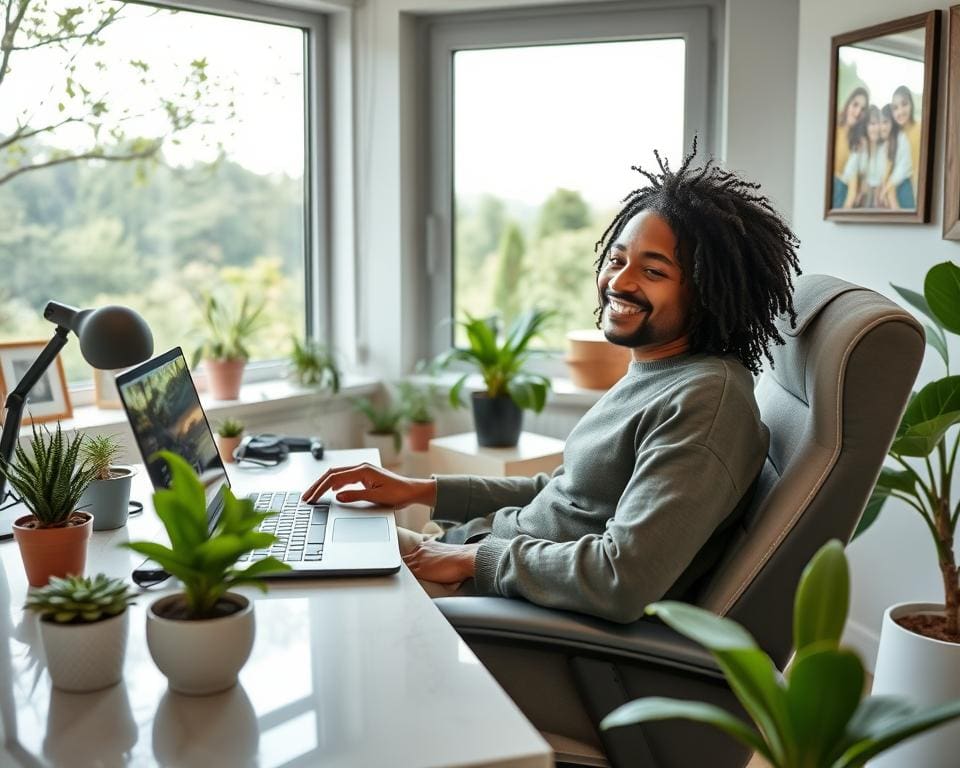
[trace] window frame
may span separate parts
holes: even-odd
[[[428,353],[435,356],[449,349],[453,343],[454,279],[453,249],[455,241],[454,182],[453,53],[462,50],[672,38],[682,38],[685,42],[684,144],[688,147],[696,133],[701,147],[715,151],[716,115],[710,92],[719,92],[719,75],[711,16],[717,9],[712,2],[670,8],[615,4],[455,15],[431,18],[424,24],[425,60],[422,64],[428,88],[426,100],[428,147],[426,154],[428,188],[426,199],[424,241],[425,271],[429,284]],[[542,358],[535,368],[546,375],[564,375],[561,351]]]

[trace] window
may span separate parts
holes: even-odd
[[[97,0],[51,0],[26,14],[15,35],[8,73],[0,82],[0,271],[4,275],[0,322],[0,339],[49,338],[53,328],[40,317],[49,298],[82,307],[119,303],[136,308],[152,326],[157,352],[181,343],[189,354],[196,341],[202,291],[209,290],[231,302],[245,295],[264,306],[261,326],[248,345],[253,359],[278,358],[288,348],[290,335],[304,335],[309,319],[310,264],[322,261],[311,250],[313,221],[310,202],[322,159],[311,126],[320,99],[309,94],[322,25],[319,17],[234,3],[229,12],[254,18]],[[74,383],[92,378],[74,341],[63,351],[68,377]]]
[[[617,11],[478,21],[447,19],[431,28],[431,221],[444,235],[433,233],[434,261],[433,298],[434,352],[463,341],[460,328],[441,321],[452,316],[496,317],[502,328],[526,308],[553,308],[558,315],[540,345],[549,349],[562,350],[566,332],[595,325],[594,247],[627,192],[641,185],[631,165],[655,168],[654,148],[671,159],[680,157],[695,132],[708,143],[707,67],[707,10],[700,7],[674,11]]]

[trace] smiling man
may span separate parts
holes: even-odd
[[[362,483],[363,490],[342,490],[336,498],[400,506],[419,502],[433,506],[433,518],[455,523],[439,539],[402,531],[404,560],[421,581],[455,585],[470,579],[470,592],[523,598],[542,605],[577,611],[620,622],[637,621],[648,602],[687,595],[721,555],[730,527],[744,506],[765,459],[769,439],[754,398],[751,372],[757,373],[771,343],[782,343],[773,320],[783,312],[794,321],[791,274],[798,272],[795,237],[754,185],[710,164],[691,168],[697,145],[677,172],[661,161],[658,175],[637,169],[649,184],[631,193],[598,244],[597,276],[599,324],[608,341],[631,348],[633,359],[627,374],[588,411],[566,439],[563,465],[551,476],[500,479],[466,476],[409,479],[366,465],[329,470],[303,496],[309,500],[350,483]]]

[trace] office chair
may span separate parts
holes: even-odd
[[[775,367],[761,375],[755,389],[762,417],[770,432],[769,452],[751,500],[717,566],[687,596],[685,600],[742,623],[782,670],[791,653],[793,596],[803,568],[822,544],[833,537],[847,542],[868,499],[908,399],[923,356],[924,330],[909,313],[876,293],[830,276],[801,276],[796,285],[797,326],[779,323],[786,344],[772,349]],[[529,719],[552,743],[559,763],[657,768],[726,767],[744,766],[750,755],[744,747],[709,727],[684,721],[664,721],[601,732],[597,724],[614,708],[633,699],[656,695],[707,701],[745,716],[707,651],[651,618],[623,626],[577,614],[544,608],[519,600],[491,597],[437,598],[437,606]]]

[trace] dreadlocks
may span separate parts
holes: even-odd
[[[691,278],[694,286],[690,323],[690,351],[735,355],[752,373],[759,373],[763,356],[772,363],[769,343],[784,344],[773,320],[785,312],[793,326],[797,320],[792,300],[792,271],[800,275],[796,249],[800,242],[764,196],[758,193],[760,187],[714,165],[712,158],[701,168],[690,168],[697,151],[697,138],[679,170],[671,172],[669,162],[654,151],[661,173],[654,174],[635,166],[631,167],[650,183],[623,198],[624,205],[596,244],[598,277],[610,249],[629,220],[641,211],[650,210],[662,216],[676,234],[678,256],[685,278]]]

